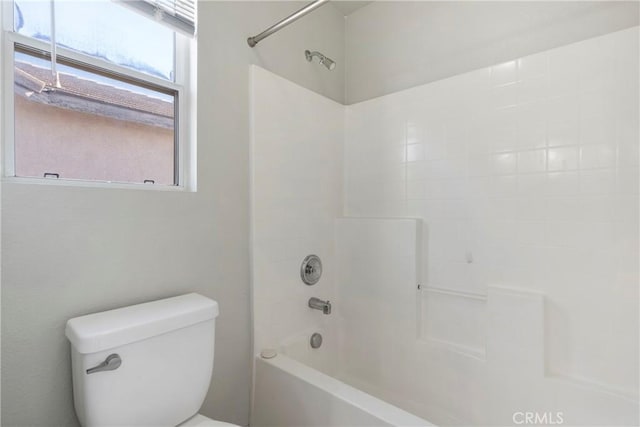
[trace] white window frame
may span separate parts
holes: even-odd
[[[65,58],[121,76],[125,79],[138,80],[176,92],[178,114],[175,118],[175,139],[177,160],[174,161],[176,185],[152,185],[140,183],[128,183],[71,179],[56,179],[21,177],[15,177],[14,98],[14,51],[16,44],[51,53],[51,44],[13,32],[13,1],[0,0],[0,15],[2,26],[0,34],[0,57],[2,61],[0,69],[0,79],[2,86],[2,96],[0,100],[0,134],[2,138],[0,161],[3,182],[52,185],[172,191],[196,191],[196,119],[197,115],[196,80],[197,58],[196,39],[175,31],[175,82],[165,80],[69,49],[58,46],[56,50],[57,57]]]

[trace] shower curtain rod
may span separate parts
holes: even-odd
[[[257,35],[249,38],[247,40],[248,45],[253,48],[262,40],[312,11],[328,2],[330,0],[315,0],[315,1],[302,8],[296,12],[280,21]]]

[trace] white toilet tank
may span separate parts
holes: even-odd
[[[219,312],[217,302],[197,294],[194,293],[74,318],[67,322],[66,335],[71,343],[74,401],[77,415],[83,427],[104,426],[176,426],[197,413],[203,402],[209,386],[213,367],[215,320]]]

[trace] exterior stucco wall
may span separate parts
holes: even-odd
[[[136,182],[140,183],[146,180],[154,180],[156,184],[173,185],[173,159],[174,151],[173,130],[84,113],[42,104],[30,101],[20,96],[15,96],[15,153],[16,175],[24,177],[42,177],[45,172],[58,173],[62,179],[66,178],[105,181]]]

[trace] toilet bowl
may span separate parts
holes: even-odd
[[[208,418],[198,413],[208,391],[214,362],[215,320],[218,315],[218,303],[197,293],[180,296],[69,319],[65,331],[71,346],[74,404],[77,415],[83,427],[129,426],[188,427],[220,427],[233,425]]]

